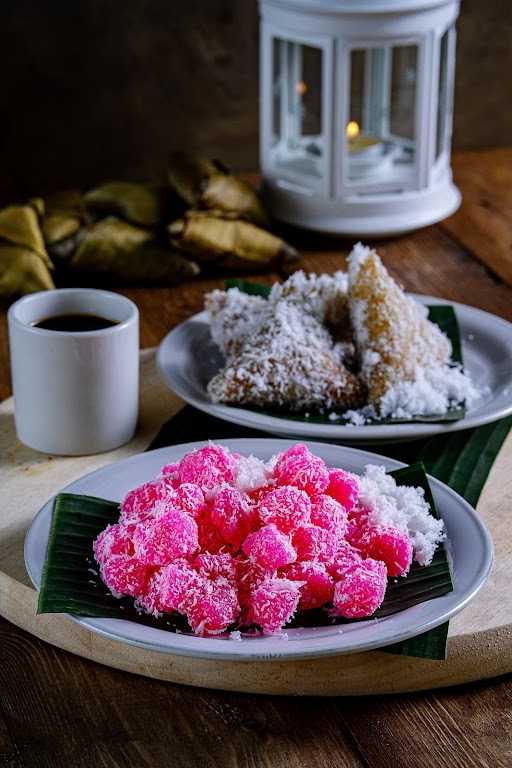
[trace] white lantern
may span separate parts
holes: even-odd
[[[461,197],[451,178],[450,156],[455,48],[455,26],[460,0],[261,0],[260,154],[266,200],[276,218],[296,225],[329,233],[379,235],[403,232],[439,221],[457,209]]]

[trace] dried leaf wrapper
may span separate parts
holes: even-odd
[[[226,268],[246,268],[263,267],[279,260],[291,260],[297,257],[297,252],[280,238],[246,221],[221,218],[211,215],[207,212],[189,212],[186,217],[171,224],[169,228],[172,244],[194,255],[198,260],[219,265]]]
[[[117,181],[113,181],[101,185],[87,192],[84,197],[84,202],[91,213],[102,216],[109,215],[115,215],[135,225],[146,227],[155,227],[165,221],[166,217],[171,215],[172,208],[170,197],[167,190],[154,185]]]
[[[70,268],[80,271],[105,275],[110,281],[125,284],[149,283],[174,284],[197,275],[200,270],[195,263],[164,247],[154,240],[152,233],[115,218],[109,217],[98,222],[87,229],[71,259]]]
[[[46,250],[39,222],[38,208],[29,204],[9,206],[0,211],[0,296],[8,299],[28,293],[51,289],[55,287],[50,271],[53,267]]]
[[[171,155],[168,177],[170,185],[183,200],[191,207],[204,208],[217,211],[243,219],[264,227],[268,226],[268,217],[257,194],[250,185],[227,172],[217,164],[204,158],[177,151]]]

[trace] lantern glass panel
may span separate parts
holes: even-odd
[[[448,48],[450,31],[446,30],[441,39],[440,44],[440,61],[438,91],[437,127],[436,134],[436,161],[446,148],[447,140],[448,98],[449,100],[448,75]]]
[[[290,40],[273,38],[273,85],[271,158],[273,166],[294,176],[320,178],[322,173],[325,144],[322,121],[322,49]]]
[[[349,183],[365,186],[383,182],[410,186],[416,175],[416,102],[418,45],[400,45],[351,50],[350,57],[351,82],[349,106],[349,120],[346,126],[346,154],[348,171],[345,176]]]

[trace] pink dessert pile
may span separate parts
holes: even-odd
[[[265,633],[279,633],[298,611],[324,607],[333,615],[350,619],[370,617],[384,600],[388,577],[405,576],[411,565],[413,549],[408,535],[393,527],[369,524],[368,509],[359,503],[359,478],[343,469],[332,469],[300,443],[265,464],[254,457],[243,457],[213,443],[184,456],[179,463],[163,467],[160,477],[130,491],[121,505],[119,522],[106,528],[96,539],[93,547],[101,578],[115,597],[132,596],[138,609],[154,616],[175,612],[184,615],[195,634],[210,635],[256,626]]]

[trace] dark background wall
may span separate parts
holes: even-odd
[[[0,198],[15,197],[60,187],[86,186],[104,178],[164,178],[168,149],[185,146],[218,156],[239,171],[258,167],[258,21],[256,0],[1,0],[0,11],[1,116],[0,121]],[[512,144],[512,5],[509,0],[463,0],[459,29],[454,142],[456,148],[474,148]]]

